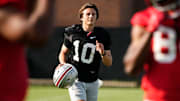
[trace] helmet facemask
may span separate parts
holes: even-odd
[[[151,0],[152,5],[159,10],[164,12],[165,11],[175,10],[180,4],[180,0]]]

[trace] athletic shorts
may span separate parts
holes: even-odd
[[[99,84],[98,80],[94,81],[95,82],[88,83],[76,80],[74,84],[68,89],[69,91],[69,93],[71,101],[83,100],[86,101],[97,101],[98,92]]]

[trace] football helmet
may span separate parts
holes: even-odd
[[[53,76],[53,83],[54,83],[56,87],[63,88],[69,88],[74,82],[78,75],[78,73],[76,69],[72,64],[67,63],[65,64],[59,64],[55,69]]]
[[[161,11],[167,11],[177,9],[175,8],[179,7],[180,3],[180,0],[145,0],[146,2],[147,3],[154,6],[156,8]]]

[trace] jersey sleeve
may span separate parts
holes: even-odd
[[[64,35],[64,44],[67,48],[71,48],[72,46],[72,37],[70,29],[71,30],[70,28],[65,28]]]
[[[111,48],[112,43],[111,38],[109,32],[104,29],[102,29],[103,33],[102,31],[103,35],[102,37],[103,39],[103,43],[105,51],[106,50],[110,50]]]
[[[16,8],[20,10],[25,10],[25,0],[0,0],[0,7],[6,6],[7,5],[11,5]]]
[[[135,13],[132,18],[130,22],[131,22],[132,25],[138,25],[143,26],[147,26],[148,22],[148,13],[147,15],[146,11],[141,11],[136,13]]]

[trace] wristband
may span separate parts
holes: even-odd
[[[105,56],[106,55],[104,51],[103,55],[102,53],[101,56]]]

